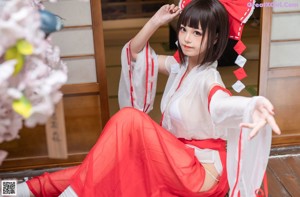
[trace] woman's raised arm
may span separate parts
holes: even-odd
[[[144,47],[150,38],[157,29],[161,26],[168,23],[169,22],[179,15],[180,11],[179,7],[172,4],[171,5],[167,4],[167,5],[162,6],[153,16],[143,27],[131,41],[130,45],[132,61],[136,59],[137,55]]]

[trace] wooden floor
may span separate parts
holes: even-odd
[[[276,148],[272,149],[271,154],[268,165],[267,172],[268,181],[269,197],[283,197],[287,196],[300,197],[300,146],[296,147],[292,147]]]

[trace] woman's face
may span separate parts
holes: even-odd
[[[197,29],[182,25],[180,26],[178,37],[179,43],[184,54],[185,55],[191,58],[199,58],[199,55],[204,54],[206,48],[207,42],[207,33],[204,39],[203,34],[203,32],[200,25],[199,24],[200,29]]]

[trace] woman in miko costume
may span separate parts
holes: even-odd
[[[224,196],[229,192],[229,196],[251,196],[262,195],[261,186],[268,160],[271,143],[272,130],[280,135],[280,130],[274,119],[273,105],[265,98],[260,96],[250,97],[231,96],[230,92],[226,90],[219,74],[216,69],[218,60],[224,51],[229,36],[239,41],[235,49],[241,53],[243,46],[240,40],[243,25],[251,13],[252,8],[247,7],[248,1],[206,0],[194,0],[190,2],[180,2],[179,6],[171,5],[163,5],[133,39],[125,45],[122,51],[122,69],[119,93],[119,102],[122,109],[109,120],[96,144],[91,150],[81,165],[73,167],[60,171],[36,177],[19,186],[20,191],[18,195],[25,193],[37,196],[74,196],[99,197],[103,196],[146,197],[169,197],[182,196],[186,197],[209,196]],[[158,55],[150,48],[148,41],[151,36],[160,26],[168,23],[178,15],[178,57]],[[152,120],[145,112],[149,112],[152,108],[156,86],[157,71],[169,75],[161,103],[161,110],[163,114],[161,125]],[[243,58],[239,56],[237,62],[242,62]]]

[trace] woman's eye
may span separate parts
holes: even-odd
[[[181,26],[180,29],[180,31],[185,32],[186,31],[185,27]]]
[[[195,30],[194,35],[198,36],[202,36],[202,33],[198,31],[196,31]]]

